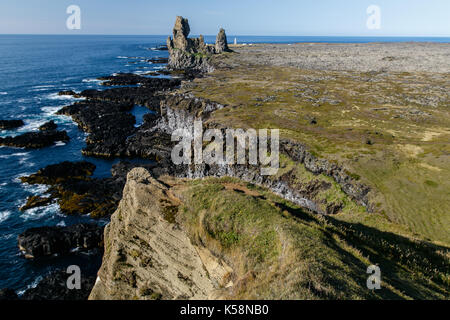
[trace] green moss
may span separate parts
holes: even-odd
[[[178,212],[178,207],[176,206],[166,206],[162,208],[162,210],[163,218],[170,223],[174,224],[175,222],[176,224],[176,216]]]

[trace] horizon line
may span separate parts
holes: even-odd
[[[406,38],[450,38],[450,35],[257,35],[243,34],[237,35],[231,34],[226,37],[354,37],[377,38],[383,37],[386,38],[395,38],[399,37]],[[156,34],[114,34],[88,33],[84,34],[64,33],[0,33],[0,35],[29,35],[56,36],[160,36],[167,37],[172,35]],[[211,35],[204,35],[202,36],[214,37],[217,35],[213,34]],[[192,37],[199,36],[201,34],[193,34]]]

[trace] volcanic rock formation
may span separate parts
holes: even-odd
[[[213,70],[213,68],[208,62],[211,55],[225,52],[229,50],[226,37],[225,30],[221,29],[217,37],[215,46],[204,43],[204,38],[201,34],[198,38],[188,38],[190,30],[188,19],[178,16],[173,30],[173,38],[169,37],[167,41],[167,45],[170,55],[168,67],[171,69],[191,69],[200,70],[204,72],[209,72]]]

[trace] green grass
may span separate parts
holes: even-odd
[[[210,178],[188,182],[183,192],[183,203],[180,208],[179,219],[195,243],[206,247],[226,261],[234,270],[234,284],[228,296],[235,299],[438,299],[448,299],[450,282],[449,248],[431,244],[387,231],[396,228],[386,221],[382,230],[368,226],[374,223],[378,225],[385,220],[382,216],[354,212],[340,217],[328,217],[313,215],[262,188],[230,178]],[[372,264],[380,265],[382,275],[382,290],[371,291],[366,288],[366,268]],[[371,221],[361,221],[370,217]]]
[[[222,103],[230,106],[214,113],[208,121],[228,127],[241,128],[280,128],[281,137],[305,143],[312,154],[343,165],[354,179],[371,187],[370,200],[389,222],[400,224],[423,239],[443,244],[450,244],[450,155],[450,116],[448,106],[448,94],[444,89],[449,76],[418,73],[394,73],[371,75],[367,73],[302,70],[293,68],[245,65],[239,61],[239,55],[232,54],[214,58],[237,67],[227,70],[218,70],[204,78],[195,80],[189,89],[194,95]],[[444,97],[433,106],[426,102],[431,97]],[[310,124],[311,116],[317,120],[317,124]],[[321,195],[327,197],[336,195],[334,190],[331,195]]]

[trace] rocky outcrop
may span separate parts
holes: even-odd
[[[168,187],[171,178],[157,180],[146,170],[142,168],[136,168],[129,173],[127,183],[124,189],[124,196],[117,210],[111,218],[111,222],[105,229],[105,252],[102,265],[95,285],[89,298],[94,300],[129,299],[205,299],[214,297],[218,288],[226,285],[231,268],[217,259],[205,248],[194,245],[181,227],[173,222],[173,217],[171,213],[179,201],[170,191]]]
[[[140,149],[128,142],[140,129],[135,127],[136,119],[130,112],[134,105],[141,105],[157,111],[162,97],[160,93],[180,85],[181,81],[177,79],[170,79],[148,78],[131,74],[119,74],[113,76],[101,78],[106,86],[139,85],[138,87],[130,87],[114,88],[102,91],[96,90],[86,90],[76,95],[87,99],[61,109],[58,113],[69,116],[78,124],[81,129],[89,134],[86,140],[86,147],[82,150],[83,155],[101,157],[120,157],[133,156],[137,154],[145,154],[145,152],[137,152],[136,149]]]
[[[9,130],[18,128],[24,125],[24,124],[23,120],[0,120],[0,129],[3,130]]]
[[[38,283],[36,287],[28,289],[20,298],[20,300],[47,301],[61,301],[65,300],[70,301],[78,301],[87,300],[90,292],[95,282],[95,276],[82,274],[80,281],[81,289],[69,289],[67,285],[67,281],[70,275],[64,270],[58,270],[47,275]]]
[[[42,227],[29,229],[18,236],[18,245],[20,250],[26,258],[31,259],[47,256],[67,254],[76,249],[82,251],[88,251],[94,249],[99,249],[103,247],[103,227],[92,224],[79,224],[66,227]]]
[[[170,55],[168,66],[171,69],[193,69],[200,70],[203,72],[209,72],[215,70],[209,62],[211,55],[229,51],[226,38],[225,32],[222,28],[217,36],[217,40],[215,46],[206,44],[202,35],[198,38],[188,38],[190,31],[189,20],[178,15],[173,31],[173,38],[169,37],[167,41],[167,45]]]
[[[0,145],[12,147],[16,147],[36,149],[41,148],[47,147],[53,145],[59,141],[66,142],[70,140],[69,136],[68,136],[66,131],[47,130],[49,131],[32,132],[28,132],[18,136],[12,137],[9,136],[4,138],[0,138]]]
[[[228,45],[226,34],[224,29],[222,28],[221,28],[216,38],[215,49],[215,53],[221,53],[230,51]]]
[[[22,182],[32,184],[44,184],[49,186],[48,192],[49,196],[45,198],[36,198],[32,196],[27,200],[27,204],[20,209],[24,210],[55,201],[58,203],[62,212],[69,215],[82,215],[89,214],[94,218],[99,218],[108,216],[114,212],[122,195],[122,190],[125,182],[123,176],[114,176],[111,178],[90,178],[96,166],[91,163],[82,161],[84,162],[64,162],[57,164],[48,166],[29,176],[20,178]]]
[[[42,131],[56,130],[57,128],[57,124],[52,120],[50,121],[49,121],[39,127],[39,130]]]

